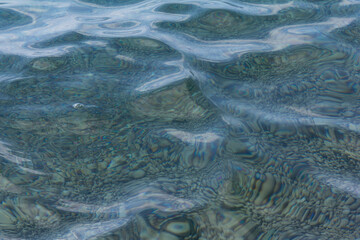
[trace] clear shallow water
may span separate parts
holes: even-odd
[[[14,0],[0,2],[0,199],[0,239],[353,239],[360,238],[360,132],[360,18],[360,2],[355,0],[333,1],[159,1],[141,0],[23,1]]]

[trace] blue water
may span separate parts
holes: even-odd
[[[201,0],[165,1],[143,0],[0,0],[0,239],[68,240],[91,239],[160,239],[164,240],[189,239],[360,239],[360,0],[355,0],[256,0],[252,1],[224,0],[209,1]]]

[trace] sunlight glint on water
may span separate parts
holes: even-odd
[[[75,239],[132,239],[337,239],[360,239],[360,18],[360,2],[356,0],[291,1],[279,0],[156,1],[152,0],[60,0],[44,1],[3,0],[0,4],[0,239]]]

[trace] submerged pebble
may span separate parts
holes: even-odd
[[[173,222],[168,223],[165,228],[165,230],[176,235],[178,235],[180,236],[188,234],[190,230],[190,224],[186,221],[181,222],[177,221],[173,221]]]
[[[80,109],[85,107],[84,104],[80,103],[76,103],[71,106],[76,109]]]
[[[144,171],[140,169],[138,170],[136,170],[130,173],[131,176],[136,179],[141,178],[145,176],[145,171]]]

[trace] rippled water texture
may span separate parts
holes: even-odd
[[[360,0],[293,0],[192,0],[174,1],[134,0],[1,0],[0,8],[0,239],[68,240],[103,239],[142,239],[146,240],[207,239],[360,239]]]

